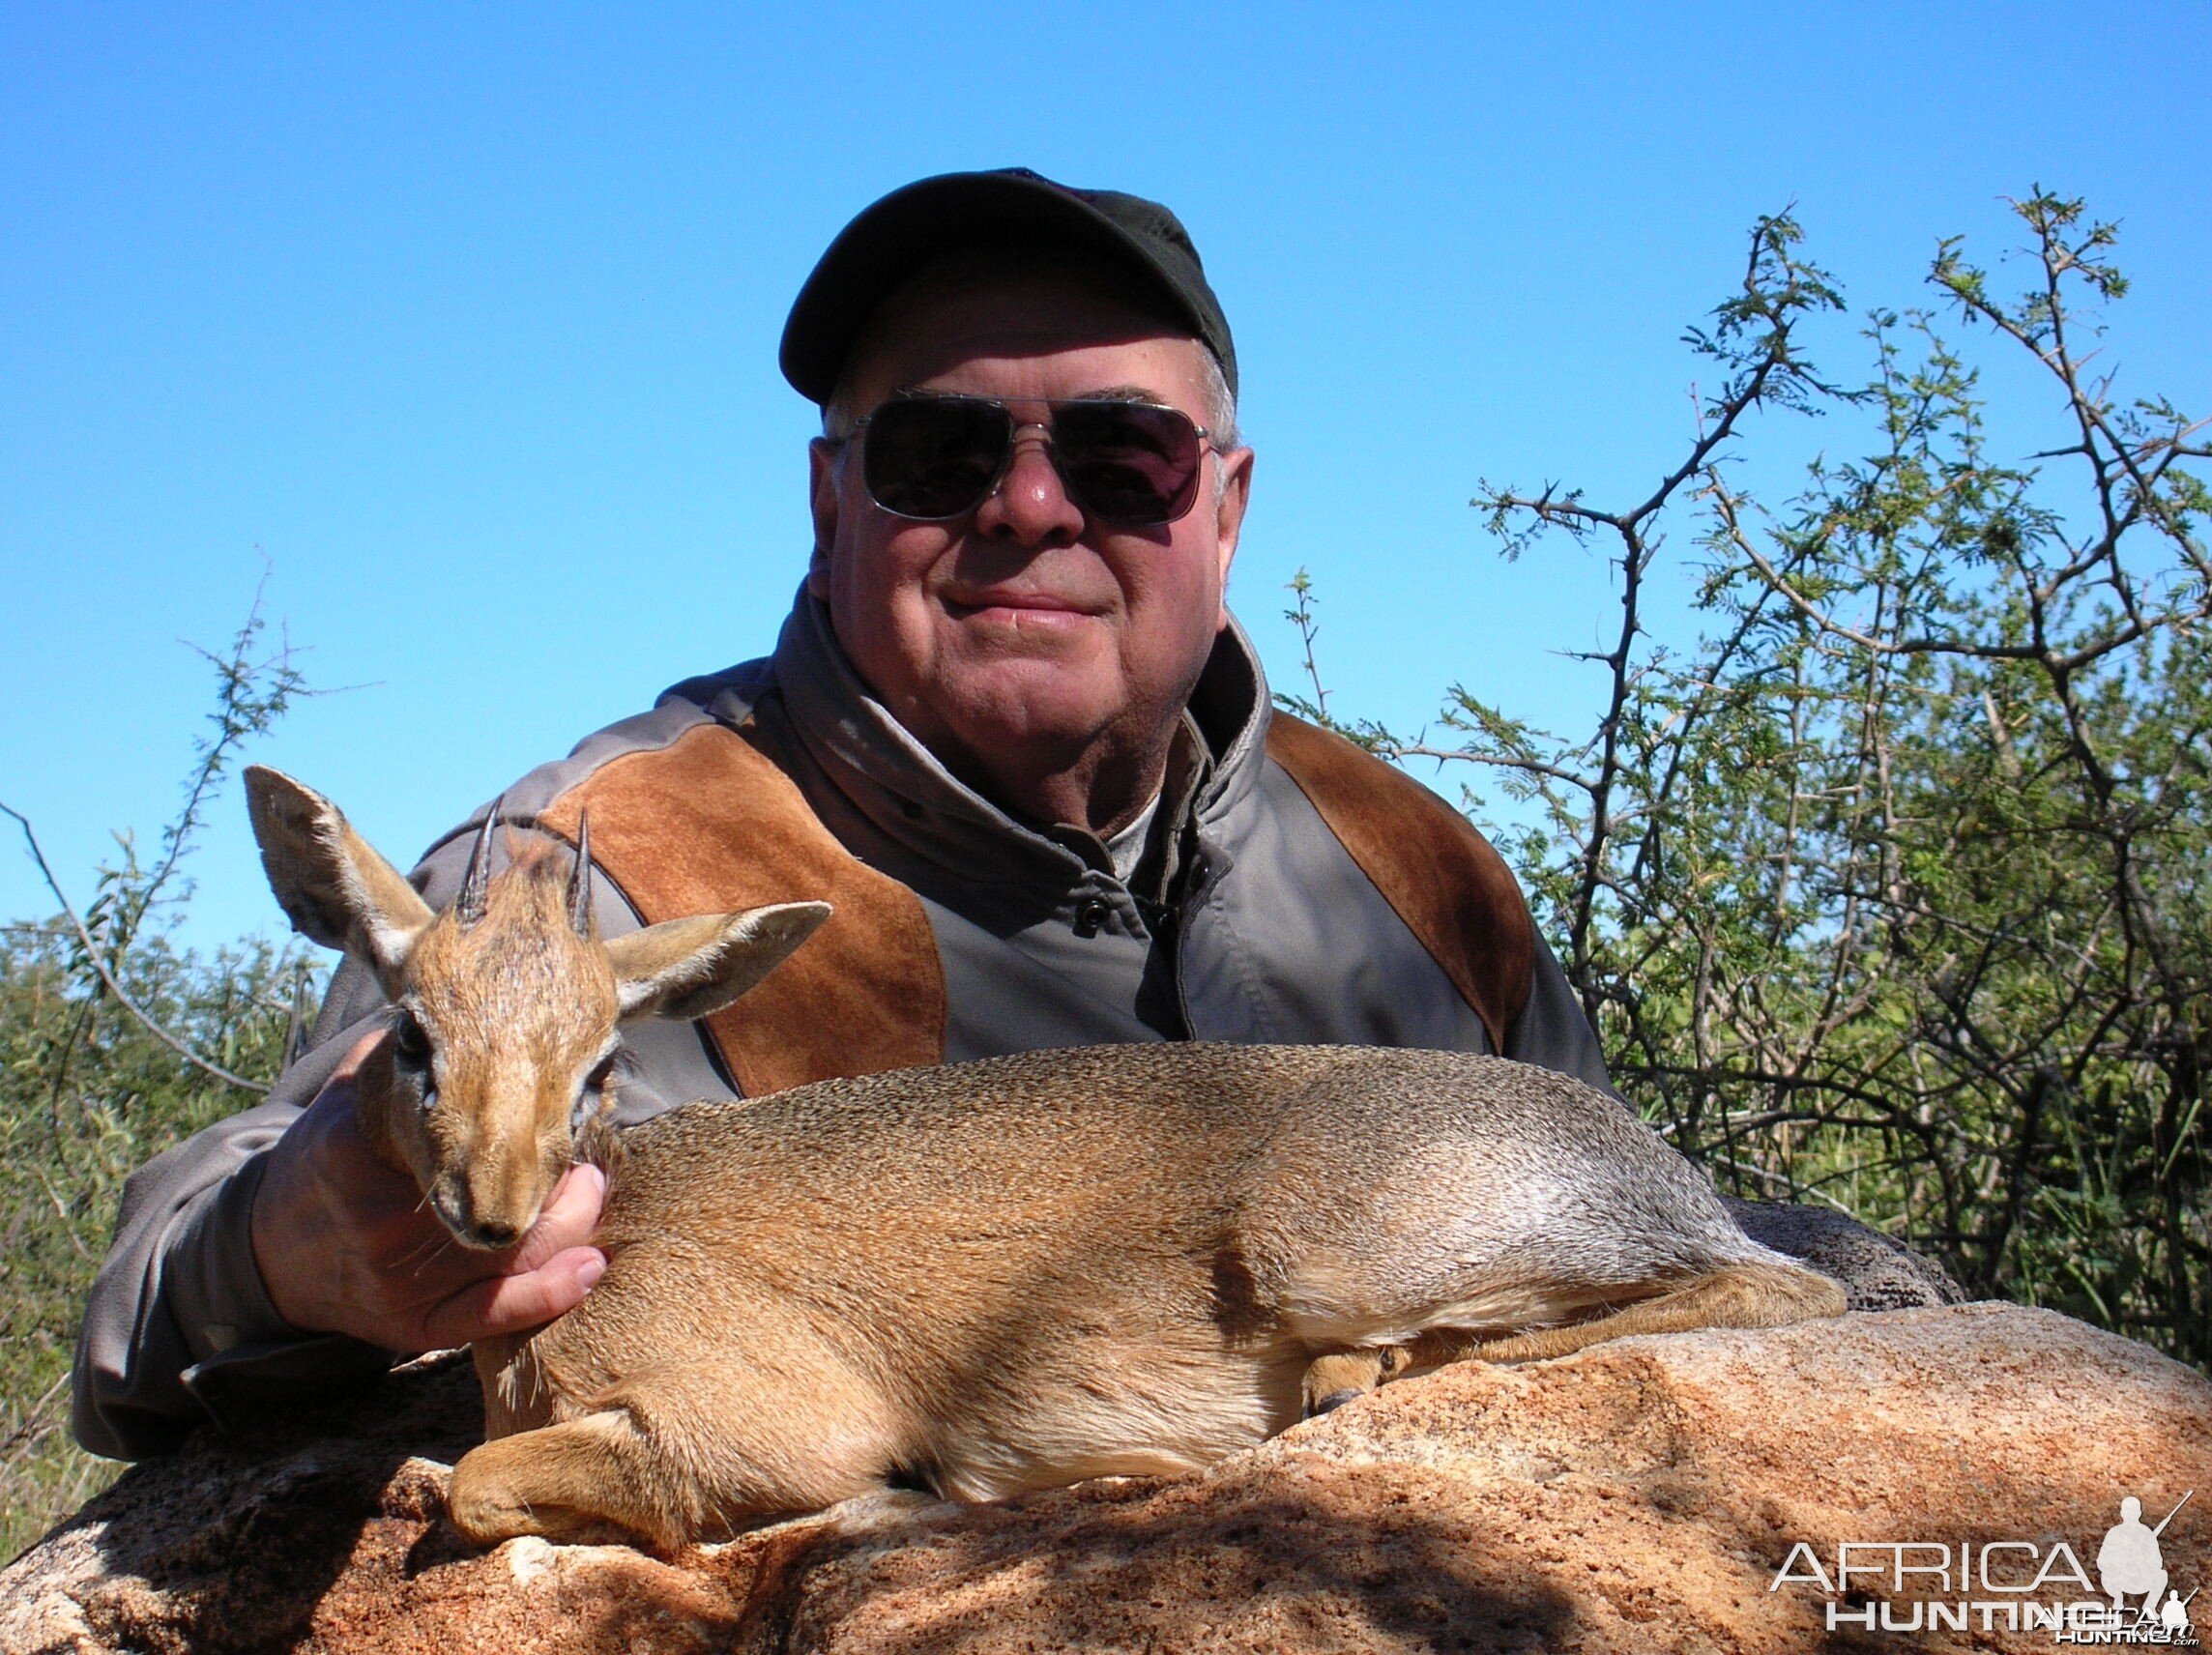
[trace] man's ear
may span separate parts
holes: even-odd
[[[808,594],[823,602],[829,601],[830,556],[836,539],[839,517],[839,450],[825,439],[817,438],[809,443],[810,503],[814,528],[814,542],[806,577]]]
[[[1241,526],[1247,507],[1255,455],[1251,448],[1239,448],[1216,456],[1216,463],[1221,469],[1221,485],[1216,494],[1215,507],[1219,583],[1221,592],[1221,610],[1217,629],[1226,628],[1230,622],[1226,598],[1231,567],[1239,544]]]
[[[340,949],[370,968],[389,996],[396,996],[401,966],[436,915],[404,877],[360,837],[331,801],[279,771],[253,765],[243,772],[250,818],[272,889],[296,929],[322,945]]]
[[[625,1021],[655,1017],[685,1021],[707,1016],[737,1000],[799,946],[830,915],[830,905],[820,902],[798,902],[752,909],[737,914],[706,915],[672,920],[607,941],[606,947],[617,982],[619,1018]]]

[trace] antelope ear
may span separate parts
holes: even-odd
[[[341,950],[371,968],[389,994],[395,994],[401,965],[436,915],[403,876],[362,839],[332,802],[290,777],[265,767],[251,766],[243,772],[249,813],[271,888],[295,929],[317,944]]]
[[[668,921],[610,940],[605,944],[617,981],[620,1018],[625,1021],[655,1017],[684,1021],[707,1016],[737,1000],[799,946],[830,915],[829,903],[797,902],[757,908],[735,914],[699,915]]]

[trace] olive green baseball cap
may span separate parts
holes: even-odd
[[[1068,187],[1019,167],[939,175],[901,188],[867,207],[837,236],[801,287],[783,331],[779,363],[788,382],[818,405],[830,401],[854,345],[875,312],[934,259],[972,248],[997,247],[1052,252],[1127,279],[1183,322],[1215,358],[1233,395],[1238,387],[1237,362],[1230,328],[1186,229],[1167,207],[1132,194]]]

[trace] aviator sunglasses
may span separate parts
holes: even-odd
[[[1010,464],[1018,432],[1032,428],[1045,433],[1047,454],[1070,501],[1089,517],[1108,526],[1136,529],[1161,526],[1182,518],[1195,503],[1208,431],[1176,409],[1140,402],[1106,399],[1047,400],[1051,422],[1018,421],[1004,404],[986,398],[951,395],[911,395],[892,398],[857,421],[852,435],[862,438],[862,478],[875,504],[897,516],[928,522],[956,518],[978,507],[996,490]]]

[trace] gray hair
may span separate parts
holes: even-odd
[[[1240,447],[1236,397],[1228,386],[1223,368],[1210,350],[1204,352],[1204,392],[1209,439],[1216,451],[1224,451]]]

